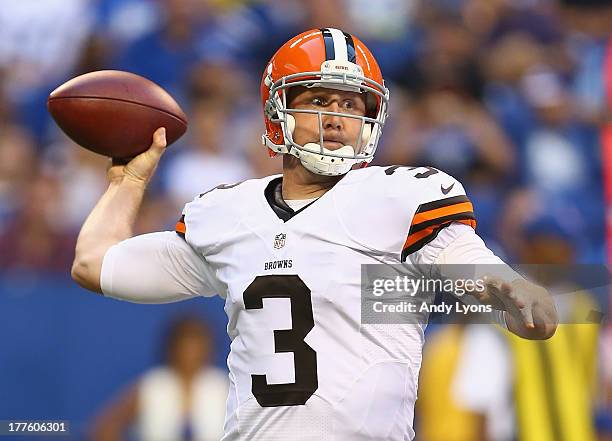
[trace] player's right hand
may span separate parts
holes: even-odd
[[[165,128],[161,127],[154,132],[152,144],[148,150],[132,158],[124,159],[119,159],[113,158],[110,166],[107,171],[107,176],[110,182],[118,183],[127,180],[141,185],[146,186],[154,174],[160,159],[165,150],[167,145]]]

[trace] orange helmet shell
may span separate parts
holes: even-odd
[[[280,123],[271,121],[269,113],[266,108],[270,95],[271,85],[288,76],[303,73],[307,75],[294,78],[291,82],[311,78],[306,73],[311,72],[319,73],[325,61],[334,59],[334,48],[330,48],[331,36],[328,29],[312,29],[295,36],[283,45],[270,60],[263,74],[260,87],[266,130],[265,136],[273,143],[282,145],[285,141]],[[381,87],[376,87],[382,95],[385,94],[383,78],[377,62],[369,50],[361,40],[347,33],[343,33],[346,40],[346,49],[341,49],[347,51],[349,60],[361,67],[364,78],[371,80]],[[376,113],[380,112],[381,100],[378,96]],[[270,151],[273,157],[275,152]],[[370,83],[370,87],[375,87]]]

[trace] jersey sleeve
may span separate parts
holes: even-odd
[[[239,211],[243,200],[234,188],[242,183],[230,184],[232,185],[221,185],[199,195],[185,205],[179,218],[175,225],[175,234],[185,241],[199,254],[205,258],[215,249],[231,240],[232,236],[239,224]]]
[[[464,277],[479,278],[486,275],[495,276],[509,283],[523,277],[515,271],[500,258],[494,254],[472,228],[458,223],[454,223],[443,229],[437,237],[420,250],[408,257],[411,263],[429,267],[428,276],[436,275],[450,278],[454,276],[445,270],[450,266],[454,267],[458,264],[467,265],[467,269],[474,271]],[[503,328],[507,328],[504,311],[494,309],[490,312],[485,314],[490,322],[498,324]]]
[[[418,172],[416,168],[413,173],[408,176],[409,181],[407,186],[409,190],[406,196],[416,201],[408,233],[402,248],[401,261],[406,261],[407,257],[417,252],[437,237],[440,231],[454,223],[464,224],[474,229],[476,228],[476,220],[472,203],[467,196],[461,183],[449,175],[436,169],[427,167],[425,172]]]
[[[106,296],[137,303],[168,303],[200,296],[211,296],[221,291],[217,288],[214,272],[204,258],[200,255],[183,239],[173,232],[167,231],[140,235],[123,241],[111,247],[104,256],[102,267],[100,283],[103,292]]]

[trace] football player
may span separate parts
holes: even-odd
[[[141,303],[161,303],[217,294],[224,298],[232,347],[228,359],[230,386],[223,440],[411,440],[414,436],[412,425],[425,324],[361,325],[361,265],[409,263],[437,266],[448,263],[502,263],[476,235],[473,208],[460,183],[438,169],[423,167],[365,167],[373,159],[387,115],[389,95],[376,60],[359,38],[335,28],[304,31],[283,45],[268,63],[260,85],[266,130],[262,140],[270,155],[283,155],[283,174],[218,187],[200,195],[186,205],[175,230],[132,237],[132,229],[146,187],[166,146],[164,128],[156,130],[151,148],[126,164],[109,167],[109,187],[81,228],[71,275],[82,286],[110,297]],[[544,339],[554,334],[557,321],[555,307],[547,292],[508,270],[509,278],[491,277],[485,290],[473,294],[497,308],[496,321],[525,338]]]

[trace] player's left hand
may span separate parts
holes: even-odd
[[[551,337],[555,332],[558,322],[558,315],[552,298],[546,289],[525,279],[518,279],[510,283],[502,281],[498,278],[490,276],[483,277],[485,284],[485,290],[473,292],[473,295],[482,303],[491,305],[495,309],[506,311],[506,321],[509,330],[522,337],[532,339],[546,339]]]

